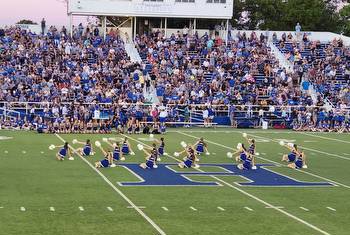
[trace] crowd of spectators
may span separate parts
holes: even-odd
[[[349,105],[349,66],[350,50],[342,44],[342,40],[336,40],[322,47],[325,57],[320,51],[320,43],[310,41],[305,34],[301,42],[295,42],[292,35],[283,35],[279,41],[274,34],[273,39],[282,49],[289,45],[286,51],[289,60],[295,64],[294,72],[288,72],[280,66],[268,47],[266,35],[238,33],[226,44],[218,34],[214,36],[185,33],[179,31],[166,38],[162,31],[154,31],[148,35],[139,35],[135,37],[135,44],[143,60],[141,64],[131,62],[126,52],[118,29],[109,30],[104,41],[97,27],[79,25],[73,28],[73,37],[69,36],[65,27],[58,29],[50,26],[45,34],[37,34],[14,27],[4,28],[0,37],[0,100],[5,108],[5,102],[28,102],[30,111],[18,118],[8,119],[0,118],[0,128],[12,128],[35,129],[44,132],[108,133],[115,128],[121,132],[132,132],[139,133],[146,128],[162,132],[166,116],[168,121],[189,121],[189,111],[203,112],[203,120],[209,122],[215,111],[226,112],[234,122],[235,111],[246,112],[249,118],[255,115],[251,107],[287,106],[324,106],[323,98],[327,98],[335,102],[338,111],[334,113],[325,112],[322,108],[294,109],[289,114],[295,130],[315,130],[319,127],[347,131],[348,128],[336,128],[348,125],[349,119],[346,112],[341,111]],[[316,101],[312,99],[307,89],[303,89],[302,81],[311,81],[320,93]],[[145,93],[151,92],[153,87],[161,104],[150,106],[146,105]],[[340,72],[346,83],[337,86],[336,78]],[[307,48],[310,53],[309,57],[302,57],[300,53]],[[100,112],[105,116],[96,117],[96,111]],[[51,104],[47,106],[37,104],[46,102]],[[150,128],[148,121],[153,123]]]

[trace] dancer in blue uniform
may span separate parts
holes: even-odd
[[[156,146],[155,148],[154,146],[150,152],[146,151],[148,150],[143,149],[143,150],[147,157],[146,158],[146,162],[140,164],[140,167],[144,169],[152,169],[157,168],[156,161],[157,161],[158,153]]]
[[[53,146],[57,148],[57,147],[61,149],[59,151],[56,155],[56,158],[61,161],[63,161],[68,155],[69,159],[73,158],[71,156],[71,151],[70,151],[68,142],[65,142],[65,144],[60,146]]]
[[[307,168],[306,161],[306,157],[303,151],[299,152],[298,151],[295,162],[293,162],[289,164],[288,163],[288,167],[295,169],[298,169]]]
[[[87,139],[86,143],[78,141],[79,140],[74,139],[73,142],[73,144],[80,144],[85,145],[81,148],[79,148],[77,149],[78,153],[82,155],[83,156],[89,156],[94,155],[93,149],[91,143],[89,139]]]
[[[95,167],[98,168],[102,168],[115,167],[115,163],[114,165],[113,160],[112,151],[110,150],[107,151],[102,148],[102,146],[99,146],[100,149],[104,156],[104,159],[103,159],[99,161],[95,162]]]
[[[126,136],[122,144],[122,152],[124,156],[127,155],[135,155],[135,154],[131,148],[130,143],[129,145],[128,139]]]
[[[191,168],[191,167],[195,168],[199,168],[199,165],[195,164],[197,158],[196,155],[195,151],[193,147],[189,145],[182,152],[178,153],[179,157],[182,153],[187,153],[187,156],[182,159],[184,160],[177,165],[181,168]]]
[[[208,156],[210,154],[207,148],[207,143],[205,142],[203,137],[202,137],[193,145],[196,146],[196,151],[198,155],[200,155],[204,153],[204,150]]]
[[[120,147],[120,143],[118,142],[111,144],[113,143],[109,142],[107,138],[103,138],[103,141],[107,143],[109,146],[113,148],[113,154],[112,152],[113,158],[113,160],[116,161],[124,161],[125,159],[124,155],[123,157],[123,152],[122,152]]]
[[[280,144],[281,145],[289,149],[290,151],[290,153],[289,154],[285,154],[282,156],[282,160],[281,161],[289,162],[291,163],[295,162],[296,158],[298,154],[298,148],[296,144],[290,143],[286,144],[281,141]]]

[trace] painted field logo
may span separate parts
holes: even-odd
[[[6,140],[13,139],[13,137],[1,136],[0,137],[0,142],[2,140]]]
[[[139,179],[137,182],[118,182],[119,185],[124,186],[218,186],[222,185],[214,180],[212,181],[207,181],[203,182],[191,180],[189,176],[241,176],[244,180],[244,182],[233,182],[236,184],[241,186],[280,187],[300,187],[323,186],[333,186],[333,184],[326,182],[302,182],[267,169],[264,167],[271,166],[276,166],[271,164],[259,164],[257,170],[247,171],[240,171],[234,164],[201,164],[202,167],[217,167],[222,169],[222,172],[200,172],[193,169],[193,171],[179,172],[170,167],[176,166],[176,164],[159,164],[157,169],[147,170],[140,168],[138,164],[124,163],[120,165],[127,169]]]

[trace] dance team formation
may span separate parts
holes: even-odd
[[[180,142],[182,150],[178,152],[174,152],[173,156],[164,151],[166,146],[164,137],[157,139],[150,133],[149,140],[153,141],[152,145],[148,146],[141,144],[137,145],[138,150],[143,152],[145,156],[145,162],[141,163],[140,167],[144,169],[158,169],[157,162],[161,162],[161,158],[166,157],[174,158],[179,162],[178,167],[183,168],[199,168],[200,159],[210,155],[206,141],[201,137],[193,144],[188,144],[183,141]],[[103,138],[102,142],[106,143],[109,147],[102,147],[101,141],[95,141],[95,146],[101,152],[103,159],[95,162],[95,168],[101,168],[116,167],[117,163],[136,154],[131,147],[127,137],[125,137],[121,143],[117,142],[113,142],[108,138]],[[256,157],[260,155],[256,150],[256,141],[252,138],[248,138],[247,134],[243,132],[243,136],[246,141],[246,145],[243,143],[238,143],[236,149],[233,149],[233,152],[227,152],[227,157],[235,160],[238,170],[257,170]],[[74,160],[74,154],[84,157],[91,157],[98,154],[94,150],[90,140],[84,142],[74,139],[72,142],[73,145],[79,145],[83,147],[74,148],[66,141],[64,145],[58,146],[52,145],[48,146],[50,150],[59,149],[55,157],[60,161],[67,159]],[[286,162],[288,167],[298,169],[307,168],[306,161],[306,157],[304,152],[298,148],[297,144],[280,141],[279,144],[287,148],[289,152],[283,155],[281,161]]]

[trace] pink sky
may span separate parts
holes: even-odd
[[[6,0],[1,2],[0,25],[12,25],[22,19],[29,19],[39,23],[44,16],[47,25],[55,25],[59,26],[64,25],[68,25],[68,20],[66,7],[62,0]]]

